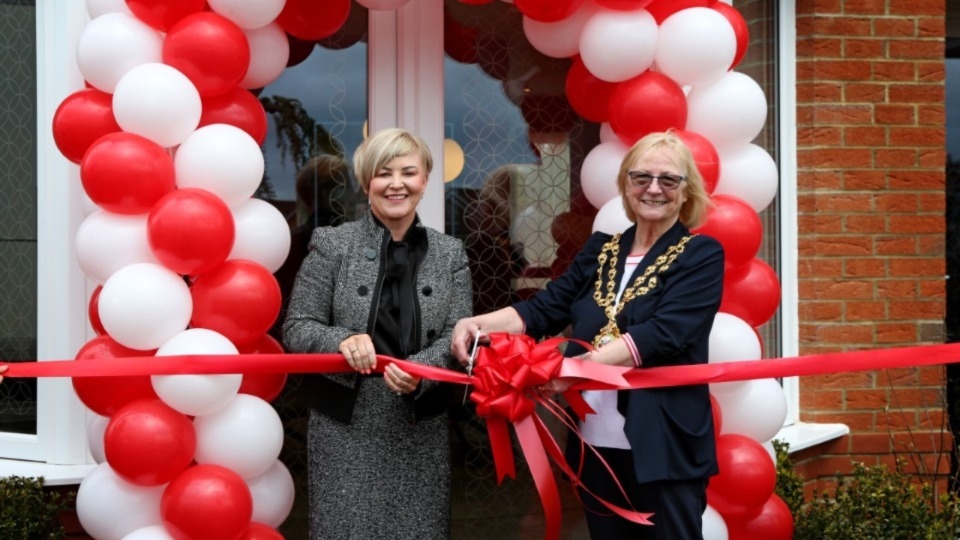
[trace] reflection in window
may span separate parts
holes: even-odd
[[[0,4],[0,92],[4,97],[4,106],[0,112],[0,128],[4,134],[0,142],[0,160],[3,164],[0,180],[4,196],[0,198],[0,286],[4,292],[0,296],[0,359],[7,361],[31,361],[37,358],[37,260],[36,81],[36,10],[32,2]],[[29,434],[36,434],[36,379],[10,379],[0,386],[0,431]]]

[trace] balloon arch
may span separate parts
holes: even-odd
[[[88,315],[97,335],[76,354],[78,360],[143,356],[279,353],[283,348],[266,333],[280,313],[280,291],[273,274],[286,259],[291,240],[285,219],[272,205],[252,197],[265,172],[261,148],[267,128],[265,109],[250,90],[265,87],[296,61],[300,42],[326,39],[345,25],[351,0],[86,0],[89,21],[76,44],[76,60],[87,87],[68,96],[57,109],[52,126],[56,146],[67,159],[79,165],[84,192],[95,206],[76,231],[76,255],[82,271],[98,285],[90,299]],[[629,225],[612,180],[629,145],[648,132],[673,128],[689,143],[715,205],[698,232],[716,237],[727,251],[725,293],[710,338],[710,362],[761,359],[762,347],[756,328],[771,319],[780,301],[777,273],[757,257],[763,234],[758,214],[774,200],[778,181],[776,164],[766,151],[752,143],[765,124],[767,105],[762,89],[749,76],[733,71],[747,50],[748,32],[743,16],[727,2],[715,0],[515,0],[528,41],[545,56],[572,59],[565,85],[566,102],[582,119],[602,124],[601,142],[586,155],[581,172],[582,193],[597,211],[592,229],[616,233]],[[293,508],[292,475],[279,460],[284,428],[270,404],[285,384],[282,376],[172,375],[168,376],[73,379],[76,393],[90,410],[89,445],[98,465],[81,483],[76,508],[86,532],[99,539],[282,539],[277,529]],[[789,538],[793,519],[774,491],[775,471],[770,442],[786,417],[786,400],[776,379],[712,384],[721,473],[710,482],[704,538]],[[355,0],[370,10],[390,10],[418,0]],[[499,0],[458,0],[477,6]]]

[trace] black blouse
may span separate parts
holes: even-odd
[[[409,228],[402,241],[389,240],[384,258],[382,287],[372,340],[377,353],[404,359],[420,350],[419,336],[416,335],[417,321],[420,316],[416,298],[415,284],[418,267],[425,257],[427,249],[427,240],[426,231],[415,223]]]

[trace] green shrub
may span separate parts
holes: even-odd
[[[836,475],[836,489],[829,491],[815,491],[811,501],[804,501],[802,479],[795,471],[787,453],[787,445],[774,441],[777,452],[777,493],[789,507],[794,517],[794,540],[898,540],[940,540],[960,538],[960,499],[953,493],[937,493],[932,485],[925,484],[918,486],[904,470],[905,461],[898,460],[896,468],[892,471],[884,464],[868,467],[861,463],[854,462],[852,475]]]
[[[59,512],[67,508],[72,497],[43,490],[43,478],[29,478],[12,476],[0,479],[0,538],[7,539],[38,540],[62,539],[65,533],[59,521]]]

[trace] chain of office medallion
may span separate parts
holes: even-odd
[[[605,243],[598,258],[597,280],[595,284],[594,299],[612,321],[622,310],[625,304],[637,297],[644,295],[657,286],[658,280],[656,276],[667,270],[676,259],[684,250],[687,243],[693,236],[685,236],[677,244],[670,247],[664,254],[660,255],[652,265],[648,266],[643,274],[637,277],[634,281],[623,293],[621,300],[614,311],[613,301],[617,297],[615,293],[620,234],[616,234],[611,240]],[[609,257],[610,261],[605,298],[601,294],[601,285],[604,266]]]

